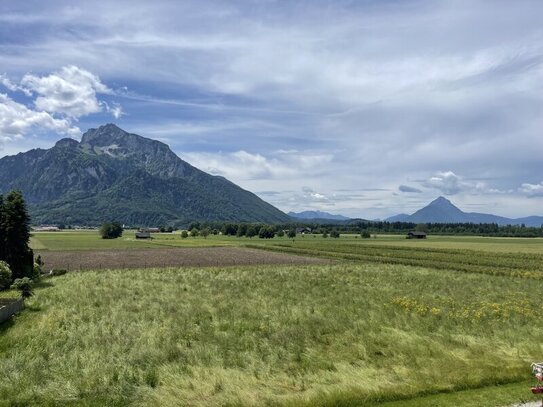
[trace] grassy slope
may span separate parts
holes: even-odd
[[[430,393],[529,380],[529,361],[541,358],[543,329],[540,318],[543,287],[527,279],[437,271],[403,266],[341,264],[333,266],[293,267],[256,267],[221,269],[156,269],[74,273],[47,281],[14,324],[3,326],[0,336],[0,374],[7,378],[0,383],[0,400],[23,403],[74,402],[85,400],[88,404],[215,405],[233,404],[358,405]],[[420,398],[422,405],[409,401],[389,406],[450,405],[466,392]],[[519,400],[520,384],[503,392],[503,404]],[[486,389],[468,395],[469,401],[490,390]]]

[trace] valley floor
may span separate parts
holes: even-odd
[[[97,270],[44,279],[22,313],[0,328],[0,397],[4,404],[167,405],[220,406],[224,405],[351,406],[423,407],[428,406],[508,406],[537,399],[530,392],[531,379],[530,362],[543,359],[542,287],[538,273],[542,274],[540,253],[515,250],[516,241],[506,250],[492,251],[487,248],[455,249],[408,246],[398,238],[381,245],[356,238],[326,239],[308,237],[265,241],[253,238],[250,244],[269,249],[262,254],[283,255],[268,250],[290,251],[317,258],[336,259],[334,263],[307,265],[250,265],[225,267],[174,267]],[[39,234],[44,259],[56,253]],[[220,238],[214,244],[230,245],[248,239]],[[210,245],[213,240],[196,238],[186,243]]]

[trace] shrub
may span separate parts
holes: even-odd
[[[338,238],[340,237],[340,233],[336,230],[332,230],[330,233],[330,237],[333,238]]]
[[[33,295],[32,290],[32,284],[33,284],[32,280],[27,277],[23,277],[23,278],[16,279],[13,283],[11,287],[12,289],[16,289],[20,291],[23,298],[27,298],[32,296]]]
[[[296,236],[296,230],[294,229],[290,229],[288,232],[288,237],[291,238],[295,238]]]
[[[105,222],[100,228],[99,232],[103,240],[104,239],[114,239],[119,237],[122,236],[123,230],[121,225],[117,222]]]
[[[277,232],[277,236],[280,237],[284,237],[285,234],[283,230],[281,229]]]
[[[371,233],[370,235],[369,231],[365,230],[363,232],[362,230],[361,237],[364,238],[371,238]]]
[[[9,266],[6,262],[2,261],[0,261],[0,290],[3,290],[9,288],[12,281],[12,274],[11,270]]]
[[[195,228],[193,228],[190,233],[191,238],[192,237],[196,237],[199,236],[199,230]]]
[[[188,238],[188,232],[185,230],[184,229],[181,233],[181,238],[183,239]]]
[[[41,267],[38,263],[34,263],[33,269],[32,280],[37,281],[41,278],[41,271],[42,271]]]

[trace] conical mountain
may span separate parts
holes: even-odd
[[[288,216],[252,193],[241,188],[224,178],[208,174],[183,161],[164,143],[127,132],[110,123],[95,129],[90,129],[83,136],[80,143],[72,139],[61,139],[49,150],[37,149],[0,159],[0,194],[16,188],[22,190],[29,207],[34,223],[61,223],[91,225],[98,224],[106,220],[115,220],[132,225],[184,224],[193,221],[220,221],[277,223],[290,221]]]
[[[543,225],[543,217],[539,216],[532,216],[524,218],[513,219],[490,214],[471,212],[464,212],[457,207],[450,201],[444,197],[440,196],[429,204],[411,215],[407,215],[403,214],[390,217],[386,221],[394,222],[431,223],[492,223],[500,225],[517,225],[524,224],[527,226],[539,227]]]

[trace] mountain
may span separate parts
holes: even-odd
[[[543,223],[543,216],[532,216],[523,218],[513,219],[490,214],[471,212],[464,212],[457,207],[444,197],[439,197],[426,206],[411,215],[400,214],[386,219],[389,222],[435,223],[495,223],[499,225],[519,225],[524,224],[527,226],[540,227]]]
[[[136,225],[186,224],[192,221],[220,221],[277,223],[291,221],[287,215],[250,192],[243,189],[222,177],[209,175],[180,159],[166,144],[126,132],[111,123],[95,129],[90,129],[82,137],[81,142],[67,138],[59,140],[50,150],[37,149],[0,159],[0,194],[16,189],[21,189],[28,204],[33,223],[58,223],[96,225],[106,220],[115,220],[125,224]]]
[[[321,219],[336,220],[340,221],[349,220],[350,218],[341,215],[337,215],[331,214],[327,212],[317,211],[303,211],[298,213],[292,212],[287,213],[291,218],[305,220]]]

